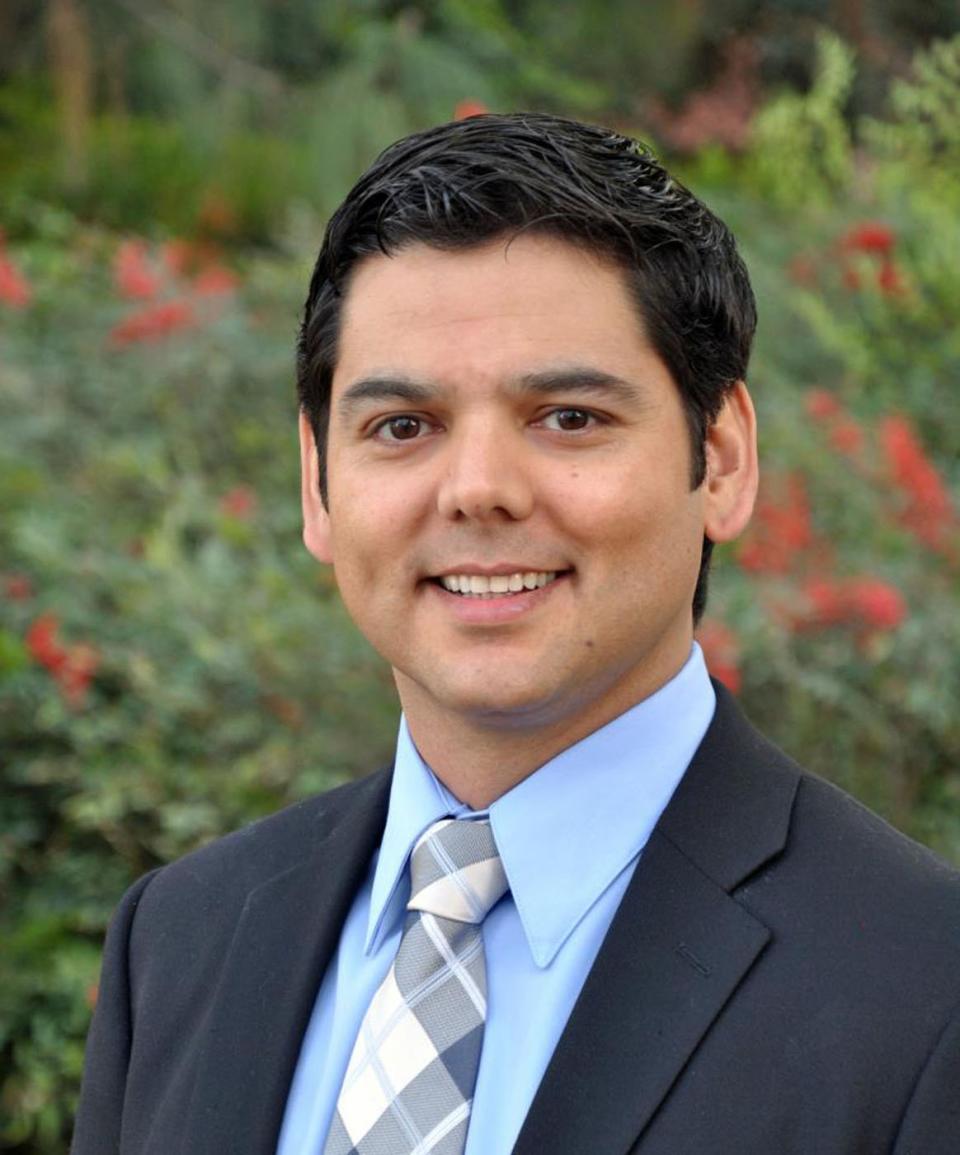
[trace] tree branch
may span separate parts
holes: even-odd
[[[234,82],[272,97],[282,95],[285,90],[284,82],[273,72],[255,63],[241,58],[230,52],[178,13],[161,4],[146,5],[142,0],[112,0],[130,16]]]

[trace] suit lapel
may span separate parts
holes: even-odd
[[[646,848],[541,1083],[515,1147],[514,1155],[535,1155],[547,1149],[555,1155],[624,1155],[637,1141],[700,1042],[770,940],[770,932],[729,893],[784,848],[799,771],[783,755],[753,731],[729,696],[718,688],[718,705],[713,723]]]
[[[185,1155],[208,1155],[218,1151],[234,1155],[274,1155],[289,1086],[320,981],[338,943],[341,927],[383,833],[390,777],[380,773],[356,786],[349,806],[317,848],[301,863],[250,892],[225,962],[210,1016],[204,1027],[205,1041],[178,1151]]]

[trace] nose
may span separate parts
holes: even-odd
[[[438,511],[443,518],[450,520],[521,520],[529,516],[533,507],[533,493],[522,435],[494,421],[464,424],[457,432],[450,435],[446,449],[445,469],[438,491]]]

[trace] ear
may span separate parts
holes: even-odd
[[[299,417],[299,431],[301,462],[301,495],[304,524],[303,539],[306,548],[319,562],[328,563],[333,562],[330,522],[328,512],[321,498],[319,483],[319,463],[315,439],[309,421],[301,410]]]
[[[703,483],[704,503],[704,529],[707,536],[715,542],[731,541],[741,533],[751,517],[757,493],[759,474],[754,407],[745,383],[740,380],[728,394],[720,413],[708,430],[705,448],[706,456],[706,475]]]

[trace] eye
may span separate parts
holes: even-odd
[[[598,418],[590,411],[578,408],[559,408],[547,414],[542,420],[542,424],[550,429],[566,432],[576,432],[590,428],[598,422]]]
[[[373,429],[373,436],[388,443],[394,443],[414,440],[431,431],[434,427],[431,423],[420,417],[408,414],[402,414],[385,419]]]

